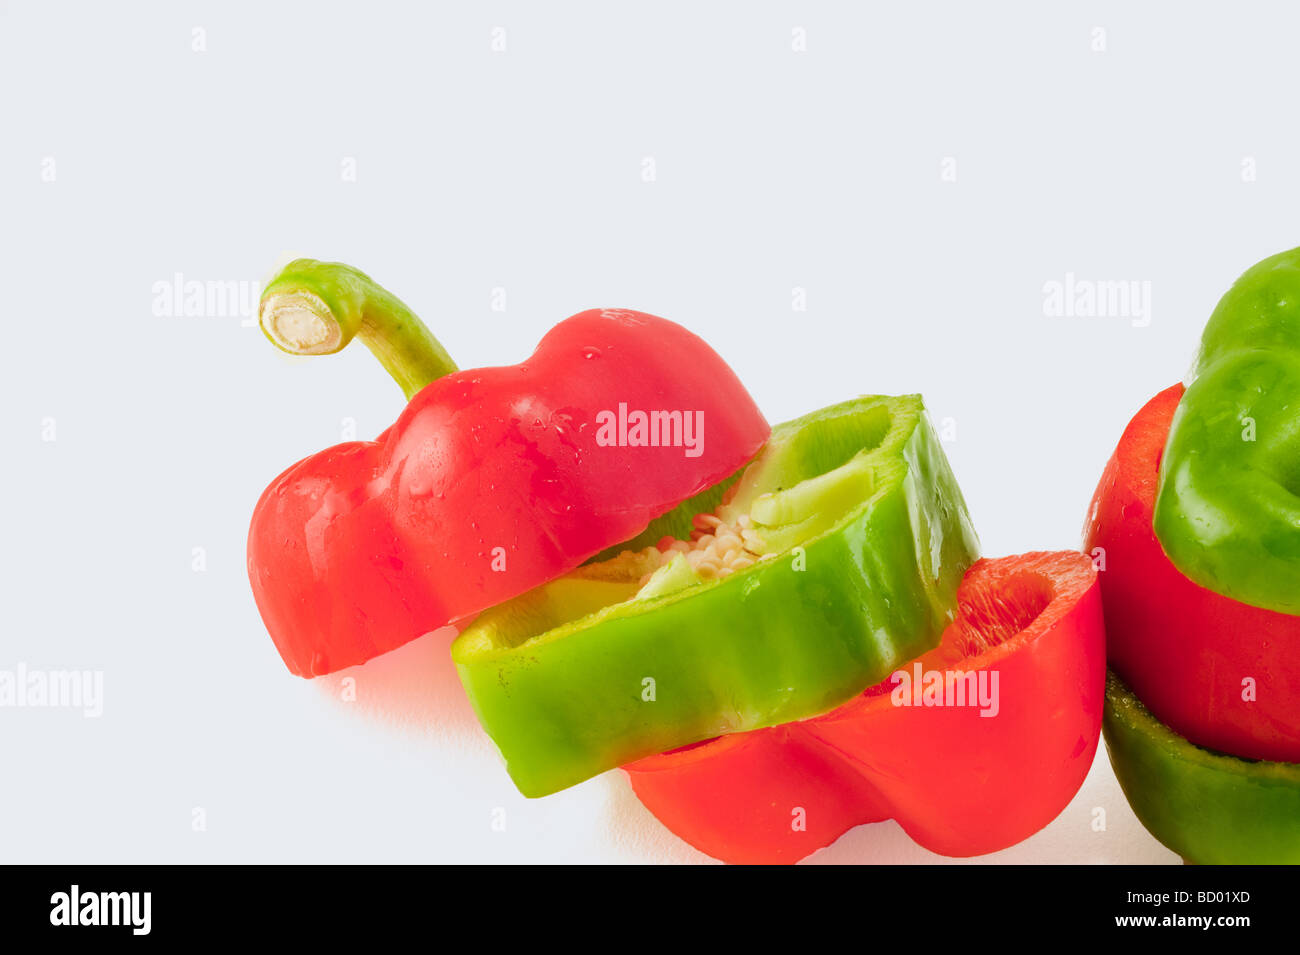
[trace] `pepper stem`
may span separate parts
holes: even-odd
[[[365,274],[349,265],[299,258],[288,264],[266,285],[259,304],[259,322],[264,333],[278,348],[293,355],[320,355],[340,352],[355,336],[365,344],[402,389],[408,400],[433,380],[455,371],[457,366],[426,326],[405,304]]]

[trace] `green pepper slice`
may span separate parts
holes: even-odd
[[[934,647],[954,613],[956,589],[978,546],[967,509],[919,395],[895,397],[868,396],[827,408],[774,428],[770,441],[727,491],[712,513],[697,514],[692,541],[667,541],[590,564],[484,613],[452,644],[453,659],[479,719],[502,753],[511,777],[526,796],[546,795],[633,760],[720,735],[775,725],[823,713],[885,678],[896,666]],[[661,526],[683,526],[687,516],[719,501],[715,488],[682,505]]]
[[[1267,258],[1244,273],[1221,299],[1205,327],[1191,383],[1178,404],[1161,464],[1153,526],[1160,542],[1173,564],[1196,584],[1244,603],[1288,614],[1300,614],[1300,429],[1297,425],[1300,402],[1300,248]]]
[[[1300,864],[1300,764],[1246,760],[1216,753],[1192,744],[1156,719],[1113,671],[1108,674],[1103,730],[1110,760],[1123,791],[1139,820],[1158,840],[1190,862],[1201,864]]]

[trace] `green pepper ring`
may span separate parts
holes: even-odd
[[[715,736],[783,723],[827,712],[888,675],[897,665],[935,646],[954,612],[956,589],[963,573],[976,556],[977,542],[960,492],[919,396],[864,396],[774,427],[771,440],[734,488],[736,506],[762,508],[779,556],[725,578],[636,598],[638,581],[612,579],[603,565],[589,565],[484,613],[453,643],[452,656],[477,715],[503,755],[512,779],[527,797],[546,795],[628,762]]]
[[[1247,760],[1220,754],[1194,745],[1157,720],[1113,670],[1108,673],[1103,732],[1112,766],[1124,793],[1139,820],[1155,838],[1189,862],[1200,864],[1300,864],[1300,764]]]

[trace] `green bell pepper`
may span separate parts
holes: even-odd
[[[1267,258],[1247,271],[1221,299],[1205,328],[1191,383],[1177,408],[1161,463],[1153,526],[1163,549],[1182,574],[1206,588],[1244,603],[1289,614],[1300,614],[1300,410],[1300,248]]]
[[[499,748],[518,788],[527,796],[543,796],[639,758],[716,736],[784,723],[826,712],[883,679],[900,664],[935,646],[953,614],[958,583],[978,552],[966,506],[918,395],[898,397],[871,396],[840,404],[774,428],[769,443],[720,498],[716,487],[685,503],[654,528],[695,526],[691,541],[668,541],[590,564],[486,612],[453,643],[452,656],[478,717]]]
[[[1201,864],[1300,864],[1300,764],[1246,760],[1219,754],[1194,745],[1158,721],[1112,671],[1108,676],[1103,729],[1112,766],[1123,791],[1139,820],[1158,840],[1190,862]]]

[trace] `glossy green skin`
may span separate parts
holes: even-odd
[[[825,712],[888,676],[897,666],[935,646],[954,612],[955,594],[964,571],[977,557],[977,541],[962,497],[919,396],[861,398],[774,428],[769,448],[787,446],[786,465],[774,469],[779,488],[842,463],[862,447],[843,448],[844,437],[869,419],[883,422],[869,461],[875,477],[873,492],[828,531],[802,543],[803,557],[786,552],[726,578],[655,598],[620,603],[522,642],[520,622],[561,587],[581,586],[569,576],[486,613],[452,645],[453,660],[481,722],[501,751],[517,787],[527,796],[546,795],[633,760],[712,737],[784,723]],[[820,458],[825,460],[804,470],[789,461]],[[653,680],[654,700],[644,699],[648,679]]]
[[[1195,746],[1158,721],[1113,672],[1108,675],[1103,731],[1112,766],[1128,801],[1141,822],[1159,841],[1188,861],[1201,864],[1300,864],[1300,764],[1250,761],[1226,756]]]
[[[1192,382],[1178,405],[1162,461],[1153,526],[1166,554],[1183,574],[1206,588],[1248,604],[1290,614],[1300,614],[1300,424],[1300,248],[1268,258],[1247,271],[1219,302],[1204,331]]]

